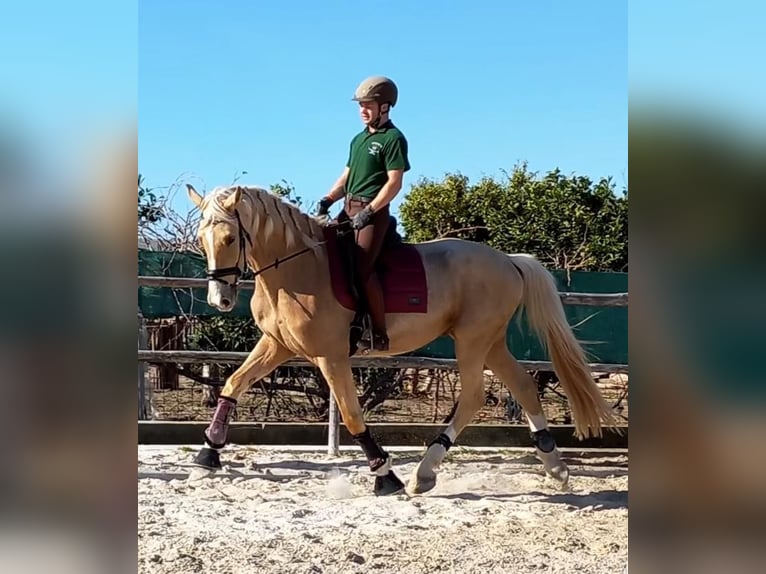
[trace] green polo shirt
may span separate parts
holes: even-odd
[[[402,132],[389,121],[376,131],[371,133],[366,128],[352,139],[347,164],[350,170],[345,189],[347,195],[373,199],[388,180],[387,170],[401,169],[406,172],[411,168],[408,158],[408,143]]]

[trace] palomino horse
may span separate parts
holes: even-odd
[[[252,315],[263,334],[242,365],[227,380],[195,463],[211,469],[221,468],[219,451],[225,446],[230,415],[240,397],[252,383],[266,376],[285,361],[301,356],[321,370],[336,398],[343,422],[365,454],[375,478],[374,491],[378,496],[401,492],[405,487],[391,468],[391,456],[379,447],[366,425],[357,395],[349,355],[349,327],[356,312],[341,304],[334,283],[326,225],[262,188],[234,186],[217,189],[204,198],[187,184],[189,197],[202,213],[198,236],[206,256],[208,269],[208,303],[223,312],[231,311],[237,299],[237,281],[248,263],[254,271],[256,287],[250,303]],[[419,349],[444,334],[453,337],[462,391],[447,428],[432,441],[406,488],[411,493],[424,493],[436,486],[435,472],[450,447],[484,403],[483,372],[485,366],[494,372],[525,410],[536,450],[548,475],[565,485],[569,474],[546,423],[535,383],[510,353],[506,342],[507,326],[521,304],[526,308],[531,326],[545,344],[570,405],[578,438],[602,435],[602,422],[612,427],[616,419],[592,378],[582,350],[568,325],[554,279],[535,258],[525,255],[507,255],[485,245],[458,239],[441,239],[412,245],[427,282],[427,311],[386,313],[390,347],[386,354],[374,351],[370,356],[403,354]]]

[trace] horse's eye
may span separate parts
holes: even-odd
[[[228,235],[224,238],[224,242],[226,246],[230,246],[234,241],[234,237],[232,235]]]

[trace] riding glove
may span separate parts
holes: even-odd
[[[318,208],[316,213],[316,217],[324,224],[329,221],[329,209],[335,201],[330,198],[325,196],[319,201]]]
[[[322,216],[328,214],[330,208],[334,202],[331,198],[324,196],[319,202],[317,213],[318,216]]]
[[[363,228],[369,224],[373,215],[372,209],[368,206],[353,216],[352,221],[352,225],[353,229],[357,230]]]

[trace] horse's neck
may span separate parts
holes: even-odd
[[[318,251],[322,248],[309,249],[300,242],[291,247],[287,247],[286,243],[270,241],[268,249],[260,250],[256,242],[251,252],[251,266],[256,274],[256,279],[257,290],[260,298],[265,298],[271,301],[273,308],[276,308],[280,292],[290,294],[311,292],[313,288],[307,282],[311,277],[311,282],[315,283],[320,275]],[[296,255],[288,259],[292,255]]]
[[[281,289],[292,291],[299,276],[316,276],[314,267],[317,263],[317,252],[322,248],[305,244],[301,238],[299,229],[292,230],[294,239],[293,243],[288,243],[288,230],[282,222],[272,221],[273,228],[268,228],[265,220],[268,215],[261,215],[256,226],[256,212],[253,210],[250,231],[252,246],[249,252],[249,263],[256,273],[261,270],[265,270],[258,276],[262,286],[268,291],[275,291]],[[309,221],[308,225],[312,232],[311,237],[318,243],[322,242],[320,238],[316,236],[316,232]],[[297,255],[288,260],[283,261],[292,255]],[[259,202],[255,201],[256,207]]]

